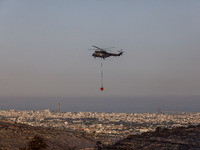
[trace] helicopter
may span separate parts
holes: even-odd
[[[111,56],[116,56],[114,57],[122,55],[124,53],[121,48],[121,52],[120,50],[118,54],[113,53],[109,53],[105,50],[107,49],[100,48],[94,45],[91,45],[95,48],[97,49],[89,49],[91,50],[95,50],[95,52],[91,55],[96,58],[97,57],[103,58],[104,59]],[[111,48],[113,48],[112,46]]]

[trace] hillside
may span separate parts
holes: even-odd
[[[47,148],[48,150],[63,149],[72,149],[91,148],[95,146],[96,141],[94,141],[92,137],[89,135],[78,132],[74,132],[63,129],[48,128],[40,127],[35,127],[22,124],[8,122],[4,121],[0,121],[0,150],[3,149],[3,150],[7,149],[8,150],[13,149],[11,150],[23,149],[27,149],[30,142],[34,140],[34,137],[38,137],[42,139],[45,144],[46,142]]]
[[[181,127],[180,127],[173,129],[168,129],[166,128],[162,129],[158,127],[155,132],[148,132],[144,133],[141,135],[129,135],[126,139],[119,141],[113,145],[108,146],[103,149],[106,150],[151,150],[179,150],[199,150],[200,148],[200,125],[197,126]]]
[[[99,149],[108,150],[158,150],[156,149],[163,150],[200,150],[200,125],[196,126],[180,127],[173,129],[168,129],[166,128],[162,129],[158,127],[155,132],[147,132],[140,135],[130,135],[126,138],[117,142],[113,145],[110,145],[103,148],[101,142],[96,142],[94,137],[88,134],[73,131],[69,131],[65,129],[60,129],[39,127],[35,127],[22,124],[15,123],[3,121],[0,121],[0,150],[30,150],[30,146],[34,146],[35,142],[41,146],[46,147],[46,149],[51,150],[57,149],[60,150],[71,150],[89,148],[94,148],[97,144],[99,147]]]

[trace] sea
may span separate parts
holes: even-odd
[[[200,112],[200,97],[138,97],[124,98],[114,97],[116,98],[110,97],[86,97],[70,98],[52,97],[48,98],[40,97],[27,97],[7,98],[3,97],[5,98],[0,98],[0,110],[12,110],[10,109],[19,110],[43,110],[48,109],[56,112],[58,109],[58,103],[60,103],[61,112],[103,112],[126,113],[155,113],[159,111],[168,113],[191,112],[196,112],[194,113]]]

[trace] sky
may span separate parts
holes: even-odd
[[[154,0],[103,0],[99,1],[95,0],[62,0],[58,1],[48,0],[8,0],[0,0],[0,97],[68,97],[75,98],[98,97],[146,97],[156,96],[160,97],[173,96],[180,97],[189,96],[200,97],[200,91],[200,21],[200,0],[170,0],[166,1]],[[101,59],[93,58],[91,49],[93,45],[104,48],[109,47],[116,47],[111,51],[116,54],[121,48],[125,53],[119,57],[110,57],[103,61],[103,69],[104,91],[100,91],[101,83]]]

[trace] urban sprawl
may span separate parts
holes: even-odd
[[[189,125],[200,124],[200,113],[160,113],[162,112],[154,113],[116,113],[110,112],[112,113],[100,112],[67,112],[63,113],[59,112],[51,112],[49,109],[41,111],[18,111],[14,110],[4,111],[0,111],[0,119],[9,121],[15,123],[20,123],[27,124],[33,126],[51,127],[62,128],[89,133],[101,135],[118,136],[125,136],[131,134],[136,134],[149,131],[154,131],[156,127],[169,128],[173,128],[179,126],[185,126]]]

